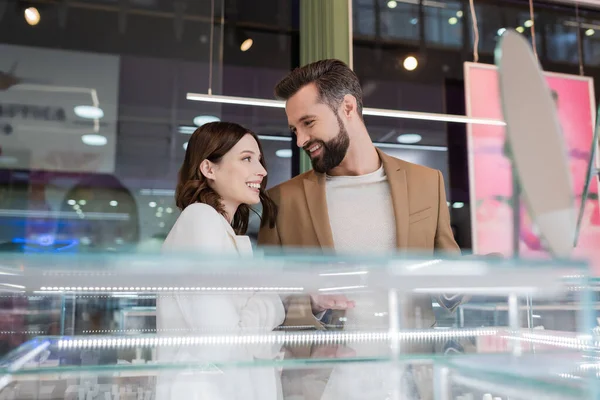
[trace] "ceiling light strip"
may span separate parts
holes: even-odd
[[[406,149],[411,150],[419,150],[436,151],[440,151],[442,152],[447,151],[447,146],[422,145],[406,144],[384,143],[378,142],[374,142],[374,146],[381,148]]]
[[[261,140],[277,141],[288,142],[292,141],[292,138],[288,136],[265,135],[264,135],[258,135],[258,138]]]
[[[394,118],[433,121],[442,122],[472,124],[499,126],[505,126],[506,122],[498,120],[483,118],[471,118],[466,116],[445,114],[406,111],[386,109],[364,108],[362,113],[365,115]],[[187,100],[225,104],[243,105],[252,106],[276,108],[285,108],[285,102],[276,100],[242,97],[188,93]]]
[[[417,150],[443,151],[447,151],[447,147],[445,146],[422,145],[412,144],[400,144],[392,143],[374,142],[375,147],[386,148],[404,149]],[[292,141],[292,137],[281,136],[259,135],[258,136],[260,140],[289,142]]]
[[[560,3],[574,6],[578,3],[581,8],[581,6],[586,7],[598,8],[598,4],[597,0],[548,0],[555,3]]]

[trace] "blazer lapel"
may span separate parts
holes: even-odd
[[[408,224],[409,216],[407,178],[405,169],[400,161],[387,155],[379,149],[377,149],[385,171],[390,187],[396,225],[397,249],[406,249],[408,246],[408,238],[409,228]]]
[[[322,248],[333,248],[334,245],[327,207],[325,176],[321,174],[316,174],[313,170],[304,180],[304,188],[311,220],[319,243]]]

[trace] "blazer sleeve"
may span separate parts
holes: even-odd
[[[438,251],[450,253],[460,254],[460,249],[454,238],[450,222],[450,215],[446,200],[445,187],[443,177],[440,171],[437,171],[438,177],[438,215],[437,228],[435,236],[435,249]]]
[[[272,246],[278,246],[278,247],[282,245],[279,235],[277,227],[277,221],[273,228],[266,226],[262,227],[259,231],[258,238],[257,242],[258,246],[263,246],[267,247]]]
[[[258,246],[264,246],[268,247],[271,246],[276,247],[282,246],[281,239],[279,235],[278,228],[279,219],[278,217],[274,227],[264,226],[260,228],[257,241]],[[268,192],[270,197],[275,203],[279,208],[280,204],[280,192],[279,188],[273,188]]]
[[[438,171],[438,194],[439,200],[438,223],[435,238],[435,250],[441,253],[452,254],[461,254],[460,248],[456,242],[451,227],[450,220],[450,216],[445,193],[445,187],[443,177],[440,171]],[[439,305],[451,312],[453,312],[460,305],[469,300],[469,296],[457,294],[441,294],[435,297]]]
[[[282,296],[283,303],[285,308],[285,319],[281,325],[287,328],[306,329],[314,329],[323,330],[324,326],[322,322],[313,315],[310,296],[306,294],[294,295]],[[258,246],[264,246],[281,247],[283,244],[278,231],[279,216],[274,228],[266,226],[261,228],[258,235]],[[269,191],[269,195],[278,207],[281,205],[281,192],[279,187],[275,187]]]

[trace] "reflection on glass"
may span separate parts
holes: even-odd
[[[575,236],[574,245],[576,248],[584,219],[584,215],[586,206],[592,207],[598,203],[598,181],[599,175],[598,165],[596,157],[597,152],[597,148],[600,144],[599,142],[600,124],[600,107],[596,117],[596,123],[590,149],[588,166],[584,183],[584,188],[581,195],[580,205]],[[592,198],[591,193],[591,189],[596,186],[596,192]]]
[[[580,189],[574,185],[567,144],[576,147],[580,142],[587,143],[586,137],[589,133],[585,117],[572,122],[561,119],[562,101],[557,95],[567,96],[565,89],[569,85],[568,94],[572,95],[571,101],[589,102],[589,88],[585,78],[568,80],[563,76],[544,76],[538,62],[526,40],[514,31],[507,31],[503,36],[497,52],[503,113],[507,124],[507,139],[510,146],[510,156],[523,198],[535,224],[547,244],[546,249],[554,256],[566,257],[573,255],[573,241],[576,235],[576,218],[573,199]],[[521,226],[515,226],[515,235],[519,234]],[[548,86],[556,88],[554,96]],[[587,112],[586,107],[582,107],[582,112]],[[520,207],[513,211],[520,213]],[[582,178],[575,176],[578,181]]]

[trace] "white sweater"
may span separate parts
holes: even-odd
[[[340,253],[355,252],[390,253],[396,249],[396,231],[395,218],[390,188],[382,165],[376,172],[358,176],[327,176],[326,183],[327,208],[336,252]]]

